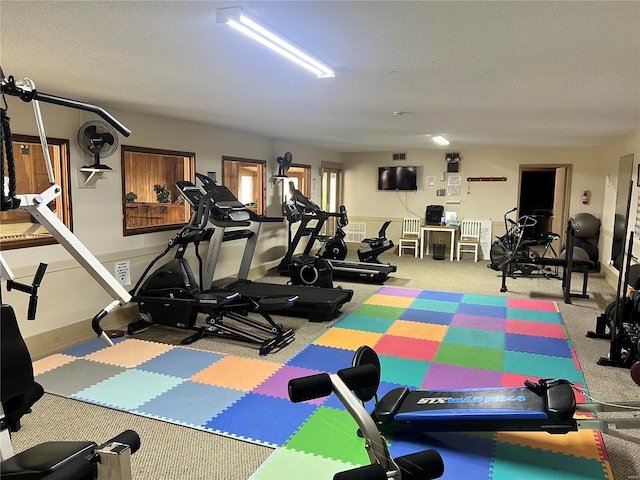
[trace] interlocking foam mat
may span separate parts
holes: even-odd
[[[268,357],[245,358],[199,350],[193,347],[173,346],[128,338],[107,349],[99,338],[35,362],[36,379],[47,392],[277,448],[250,479],[331,479],[335,473],[369,463],[363,440],[357,436],[357,425],[334,395],[297,404],[288,401],[287,384],[289,379],[322,372],[334,373],[351,365],[353,354],[362,344],[373,347],[381,359],[380,395],[398,386],[431,389],[522,386],[525,379],[563,378],[585,387],[584,379],[555,302],[384,287],[284,364],[270,362]],[[394,435],[386,437],[393,458],[429,448],[436,448],[445,460],[445,479],[502,479],[524,478],[609,480],[613,478],[600,433],[588,430],[561,435],[524,432],[431,433]]]

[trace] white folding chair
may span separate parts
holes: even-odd
[[[477,220],[468,220],[464,219],[461,224],[460,229],[460,238],[457,244],[457,258],[460,262],[463,253],[474,253],[474,262],[478,262],[478,254],[480,241],[481,221]]]
[[[398,252],[401,257],[404,248],[412,248],[414,251],[414,257],[419,257],[420,239],[420,234],[421,218],[403,218],[403,224],[402,235],[399,240],[398,246],[399,246]]]

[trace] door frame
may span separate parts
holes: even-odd
[[[333,173],[337,173],[336,198],[336,207],[339,208],[339,206],[343,204],[343,187],[344,181],[343,174],[344,176],[343,164],[339,163],[322,161],[320,169],[320,176],[321,190],[320,194],[321,200],[321,206],[325,194],[323,178],[325,173],[329,174]],[[334,235],[336,232],[336,227],[335,222],[326,222],[324,228],[325,229],[324,234],[329,235]]]

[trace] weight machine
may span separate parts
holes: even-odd
[[[2,96],[15,96],[26,102],[32,103],[50,185],[45,191],[38,193],[16,194],[16,176],[9,120],[5,109],[0,109],[2,117],[2,141],[1,176],[5,177],[5,161],[4,154],[6,150],[9,184],[8,192],[1,188],[1,211],[18,209],[26,211],[42,225],[73,257],[114,300],[98,312],[92,320],[92,329],[109,346],[113,345],[111,338],[100,326],[100,321],[114,309],[129,302],[132,297],[84,245],[49,208],[48,204],[63,193],[61,187],[56,184],[51,161],[49,155],[43,121],[39,105],[40,101],[66,107],[96,113],[125,136],[129,136],[131,132],[101,107],[36,91],[35,82],[28,78],[17,82],[13,76],[5,77],[0,66],[0,85]]]

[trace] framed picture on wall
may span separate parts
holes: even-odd
[[[637,181],[636,179],[637,185],[639,188],[640,186],[640,164],[639,162],[638,168]]]

